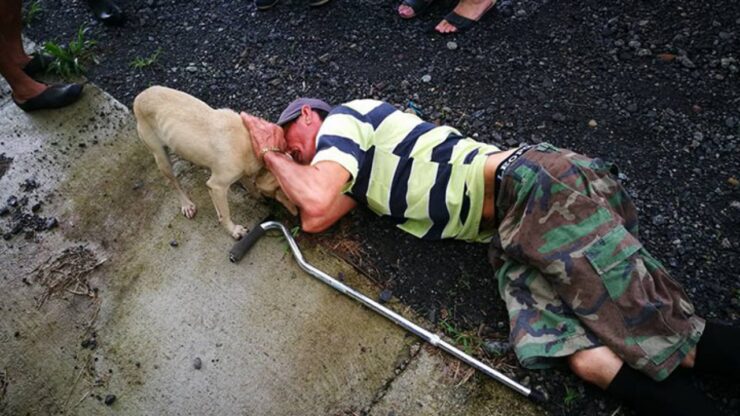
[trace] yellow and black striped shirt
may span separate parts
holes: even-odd
[[[479,231],[484,197],[484,167],[487,156],[500,150],[495,146],[464,137],[456,129],[423,121],[415,115],[402,112],[386,102],[365,99],[350,102],[334,108],[324,121],[317,135],[316,154],[312,162],[333,161],[341,165],[349,171],[351,178],[343,190],[359,203],[364,204],[379,215],[389,216],[396,221],[398,227],[420,238],[429,239],[453,238],[462,240],[484,242],[490,239],[492,233]]]

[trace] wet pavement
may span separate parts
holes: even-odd
[[[420,341],[381,317],[301,272],[281,237],[265,236],[239,264],[229,263],[227,253],[234,241],[219,226],[205,186],[207,171],[179,160],[174,168],[200,211],[193,221],[181,216],[175,192],[168,187],[136,133],[132,112],[93,84],[87,84],[81,101],[65,109],[25,114],[11,102],[6,84],[0,85],[0,147],[6,169],[0,178],[0,200],[5,205],[13,196],[17,202],[0,221],[3,233],[9,235],[0,247],[0,414],[102,414],[397,415],[534,415],[542,412],[521,397]],[[379,290],[350,266],[316,247],[304,250],[307,260],[330,275],[342,275],[347,283],[374,298]],[[269,212],[269,205],[234,186],[229,198],[235,220],[251,229]],[[56,220],[56,226],[36,229],[27,224],[13,231],[14,218]],[[394,307],[415,320],[406,307],[393,300]]]

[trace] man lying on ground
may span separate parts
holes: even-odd
[[[713,402],[693,387],[684,368],[713,372],[740,379],[740,329],[707,322],[697,316],[684,291],[638,241],[636,209],[617,179],[616,166],[544,143],[503,151],[492,145],[469,139],[450,126],[437,126],[378,100],[357,100],[333,108],[321,100],[303,98],[290,103],[276,124],[242,113],[242,118],[251,135],[254,150],[278,179],[283,190],[299,208],[304,232],[322,232],[360,203],[379,214],[391,217],[403,230],[423,239],[451,238],[490,243],[491,259],[510,318],[510,337],[520,363],[527,368],[543,368],[563,357],[578,376],[648,415],[719,415]]]

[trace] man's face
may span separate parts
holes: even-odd
[[[295,120],[284,126],[284,137],[286,141],[287,151],[295,161],[301,164],[309,164],[313,158],[316,152],[315,143],[315,139],[321,124],[321,120],[317,113],[313,112],[309,107],[305,106],[306,111],[302,111],[301,115]]]

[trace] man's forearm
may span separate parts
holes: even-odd
[[[312,179],[315,172],[315,167],[305,165],[301,165],[295,162],[288,156],[282,153],[276,152],[269,152],[264,155],[264,159],[266,166],[276,177],[282,189],[291,200],[294,203],[302,210],[310,209],[320,198],[320,191]]]
[[[349,173],[340,165],[333,162],[322,162],[314,166],[301,165],[293,161],[290,157],[278,152],[268,152],[264,159],[267,167],[276,177],[286,195],[298,206],[301,212],[301,221],[307,231],[317,232],[327,228],[354,207],[354,201],[341,193],[341,189],[349,178]]]

